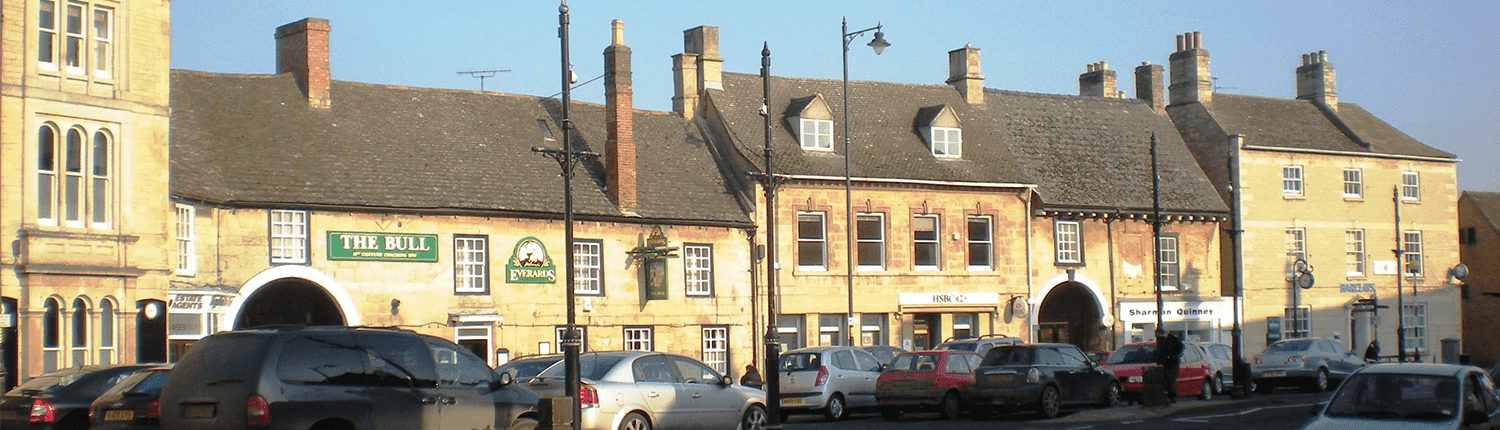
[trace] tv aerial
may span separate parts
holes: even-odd
[[[497,69],[495,70],[484,70],[462,71],[456,73],[460,75],[467,75],[481,79],[480,80],[480,91],[484,93],[484,79],[496,76],[496,74],[504,72],[509,72],[512,70],[506,69]]]

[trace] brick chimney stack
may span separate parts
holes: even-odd
[[[300,88],[308,100],[308,107],[326,109],[331,107],[329,52],[328,46],[330,27],[329,20],[320,18],[305,18],[305,19],[278,27],[275,32],[276,48],[277,74],[293,72]]]
[[[984,105],[984,78],[980,72],[980,50],[967,44],[965,47],[949,52],[949,77],[946,81],[947,84],[953,85],[970,105]]]
[[[1208,105],[1212,105],[1212,82],[1209,66],[1209,52],[1201,47],[1201,35],[1198,31],[1177,36],[1176,41],[1177,49],[1169,58],[1171,70],[1170,93],[1170,105],[1198,102]]]
[[[1160,65],[1155,65],[1148,62],[1142,62],[1141,66],[1135,67],[1135,89],[1137,98],[1145,101],[1154,111],[1162,112],[1164,108],[1165,94],[1163,83],[1164,68]]]
[[[1115,98],[1119,97],[1116,87],[1116,72],[1108,68],[1108,62],[1102,61],[1087,65],[1086,73],[1079,75],[1079,95],[1096,97]]]
[[[1302,65],[1296,69],[1297,81],[1297,99],[1311,100],[1326,107],[1334,112],[1338,112],[1338,101],[1335,89],[1335,76],[1333,64],[1327,61],[1327,56],[1324,50],[1302,55]]]
[[[606,184],[609,192],[622,212],[634,213],[637,205],[636,184],[636,149],[633,138],[633,96],[631,70],[631,49],[623,43],[623,21],[617,19],[612,21],[612,43],[604,50],[606,117],[606,150],[605,154]]]

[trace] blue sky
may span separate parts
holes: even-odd
[[[1165,65],[1179,34],[1198,30],[1211,56],[1211,71],[1222,92],[1284,98],[1295,97],[1295,70],[1303,54],[1323,49],[1335,66],[1339,101],[1357,104],[1419,140],[1459,156],[1459,190],[1500,191],[1500,19],[1500,4],[1482,1],[1165,1],[781,1],[748,2],[571,0],[571,58],[581,83],[602,75],[602,51],[609,43],[610,20],[625,22],[625,42],[633,51],[635,107],[670,111],[672,92],[671,55],[682,52],[682,31],[700,25],[718,26],[725,72],[758,73],[761,44],[770,44],[773,75],[840,79],[840,20],[846,17],[852,31],[881,24],[892,46],[878,57],[865,46],[869,33],[852,44],[849,58],[851,79],[940,85],[947,75],[947,52],[969,44],[980,49],[986,88],[1077,95],[1077,78],[1091,62],[1106,61],[1120,76],[1120,88],[1133,98],[1132,69],[1144,61]],[[336,80],[423,87],[479,90],[480,81],[457,71],[510,69],[484,81],[488,91],[547,96],[561,91],[557,1],[467,1],[179,0],[172,2],[172,68],[202,71],[257,74],[274,72],[274,28],[307,17],[327,18],[331,24],[331,72]],[[602,79],[574,90],[575,101],[603,102]]]

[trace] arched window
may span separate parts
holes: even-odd
[[[56,298],[48,298],[44,305],[45,310],[42,323],[43,363],[44,371],[51,371],[60,368],[61,346],[61,304]]]
[[[82,222],[83,193],[84,137],[83,130],[76,128],[71,128],[67,132],[63,156],[64,172],[62,211],[65,221],[75,224]]]
[[[111,139],[105,130],[95,132],[93,140],[91,159],[92,164],[90,189],[91,201],[89,205],[92,223],[98,228],[107,228],[109,203],[110,159]]]
[[[88,364],[90,340],[89,331],[89,305],[83,298],[74,299],[71,320],[71,365],[76,367]]]
[[[115,363],[116,345],[116,326],[117,318],[115,301],[111,298],[106,298],[99,303],[98,337],[99,353],[98,364],[107,365]]]
[[[55,125],[48,123],[41,126],[38,131],[37,164],[38,174],[38,205],[37,212],[38,220],[46,224],[55,225],[57,220],[55,210],[57,202],[57,155],[58,133]]]

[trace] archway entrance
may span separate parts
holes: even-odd
[[[346,320],[336,300],[322,287],[315,283],[299,278],[283,278],[269,283],[253,292],[246,298],[233,327],[244,328],[272,325],[346,325]]]
[[[1100,328],[1102,324],[1101,306],[1087,286],[1077,282],[1070,281],[1058,285],[1049,292],[1038,308],[1038,342],[1049,342],[1069,343],[1077,346],[1085,351],[1094,351],[1107,349]]]

